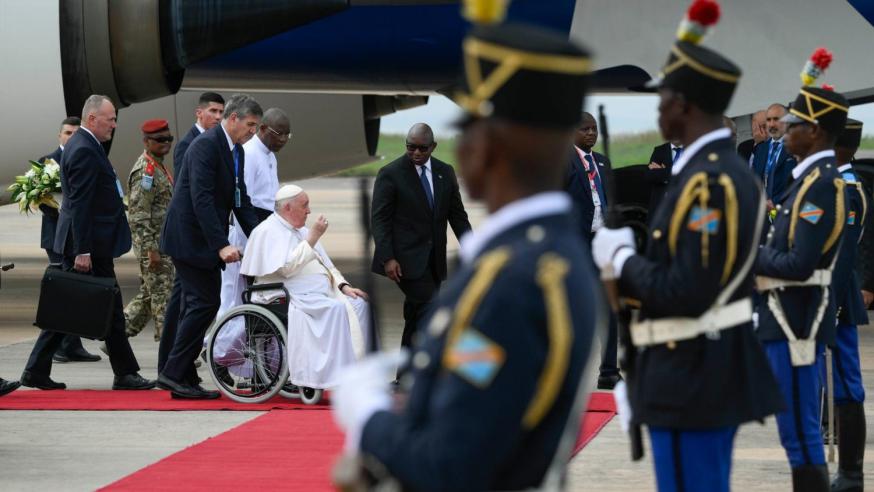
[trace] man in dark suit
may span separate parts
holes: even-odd
[[[259,104],[247,95],[235,95],[228,102],[223,121],[194,140],[185,155],[184,161],[166,217],[160,240],[161,252],[171,256],[182,286],[183,306],[176,334],[165,331],[162,337],[173,340],[163,364],[159,361],[159,386],[172,391],[173,397],[195,399],[219,398],[219,392],[204,390],[199,386],[194,363],[202,347],[204,336],[220,305],[221,270],[224,264],[239,261],[242,251],[228,243],[228,219],[231,211],[247,236],[258,222],[246,189],[244,174],[245,165],[242,145],[255,134],[263,113]]]
[[[214,92],[205,92],[200,95],[195,113],[196,121],[190,130],[183,137],[176,146],[173,153],[174,176],[178,182],[186,152],[193,140],[201,134],[219,124],[222,119],[225,101],[221,95]],[[183,305],[181,280],[178,273],[174,276],[172,291],[166,307],[164,323],[164,333],[170,332],[170,336],[163,337],[159,346],[158,373],[160,374],[173,343]]]
[[[766,123],[765,119],[766,115],[766,110],[761,110],[754,113],[751,117],[751,126],[752,138],[745,140],[738,145],[737,150],[742,159],[751,164],[752,162],[752,155],[755,147],[760,143],[767,139],[768,135],[766,129]]]
[[[768,107],[766,114],[766,129],[770,138],[754,149],[752,165],[753,172],[760,178],[764,186],[769,210],[773,209],[779,198],[790,182],[792,170],[797,163],[794,157],[789,154],[784,145],[783,138],[786,131],[786,125],[779,120],[788,112],[783,104],[775,103]]]
[[[174,176],[179,177],[185,153],[192,142],[199,135],[217,125],[221,122],[224,109],[225,102],[222,96],[214,92],[205,92],[200,95],[195,112],[196,118],[196,122],[189,131],[182,138],[175,147],[173,155]]]
[[[40,246],[46,251],[49,261],[49,268],[62,268],[63,255],[53,252],[55,236],[59,213],[57,209],[42,203],[39,208],[42,213],[41,236]],[[101,360],[100,356],[87,352],[82,345],[80,338],[74,335],[65,335],[61,345],[53,356],[53,360],[60,363],[71,362],[92,362]],[[64,147],[69,139],[79,128],[81,121],[79,117],[68,117],[62,121],[58,136],[59,146],[51,153],[40,158],[39,162],[46,163],[49,159],[59,164],[62,156]]]
[[[471,228],[461,198],[456,176],[452,167],[432,157],[436,144],[431,128],[422,122],[409,129],[406,141],[406,154],[380,169],[374,184],[372,206],[372,227],[375,244],[372,272],[386,276],[398,284],[405,296],[404,307],[404,328],[401,343],[402,347],[410,347],[418,322],[447,274],[446,245],[447,222],[458,239]]]
[[[679,159],[683,151],[682,143],[678,141],[666,142],[654,148],[650,158],[650,162],[645,177],[651,186],[651,192],[648,210],[648,223],[650,222],[664,195],[671,175],[671,170],[673,163]]]
[[[580,125],[574,133],[574,145],[571,151],[570,161],[565,177],[564,189],[572,197],[581,225],[581,231],[586,243],[590,244],[596,231],[603,226],[609,198],[606,194],[605,185],[606,174],[603,169],[612,167],[607,157],[592,150],[598,139],[598,127],[594,115],[583,111]],[[597,387],[601,389],[612,389],[621,378],[617,362],[618,338],[616,319],[611,315],[606,338],[601,344],[602,354]]]
[[[113,260],[131,249],[131,236],[122,201],[122,187],[101,144],[109,140],[116,125],[115,107],[107,96],[93,95],[87,99],[83,108],[82,126],[68,141],[61,159],[61,184],[64,196],[54,243],[54,252],[64,255],[64,268],[95,276],[115,279]],[[155,383],[138,375],[139,366],[125,334],[122,297],[119,291],[116,295],[111,330],[106,340],[110,362],[114,373],[113,389],[126,390],[142,390],[154,388]],[[65,389],[65,384],[53,381],[50,377],[52,357],[66,335],[43,330],[38,337],[21,378],[22,385],[42,389]]]

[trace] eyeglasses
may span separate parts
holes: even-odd
[[[267,128],[271,133],[280,138],[283,138],[287,140],[291,138],[292,137],[292,133],[291,132],[285,133],[281,133],[278,131],[269,126],[267,126]]]
[[[174,140],[174,136],[170,135],[171,136],[162,136],[156,137],[148,136],[147,138],[158,143],[172,143]]]
[[[423,153],[427,152],[431,149],[432,145],[418,145],[407,142],[406,145],[406,149],[411,152],[418,150]]]

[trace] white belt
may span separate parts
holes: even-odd
[[[761,292],[787,287],[824,286],[830,285],[832,280],[832,271],[829,269],[815,270],[811,276],[805,280],[799,281],[782,279],[760,276],[756,276],[756,288]]]
[[[636,347],[640,347],[691,339],[703,334],[712,336],[723,330],[751,321],[753,312],[751,298],[744,298],[722,306],[714,306],[697,318],[672,317],[633,322],[630,327],[632,342]]]

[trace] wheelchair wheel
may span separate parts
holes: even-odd
[[[323,389],[316,389],[308,387],[300,387],[300,398],[303,403],[309,405],[313,405],[318,404],[321,399],[323,395]]]
[[[288,368],[286,354],[286,338],[283,325],[275,315],[263,307],[252,304],[245,304],[231,309],[214,324],[209,336],[207,346],[207,363],[214,382],[218,389],[231,400],[243,403],[258,403],[270,399],[280,391],[288,378]]]
[[[283,385],[279,393],[283,397],[289,399],[298,399],[301,397],[300,392],[300,388],[289,381],[284,385]]]

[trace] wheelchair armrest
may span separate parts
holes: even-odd
[[[290,295],[284,284],[280,282],[273,283],[252,285],[246,288],[241,296],[243,304],[247,304],[251,303],[251,295],[253,292],[266,291],[281,290],[285,295],[286,302],[290,299]]]

